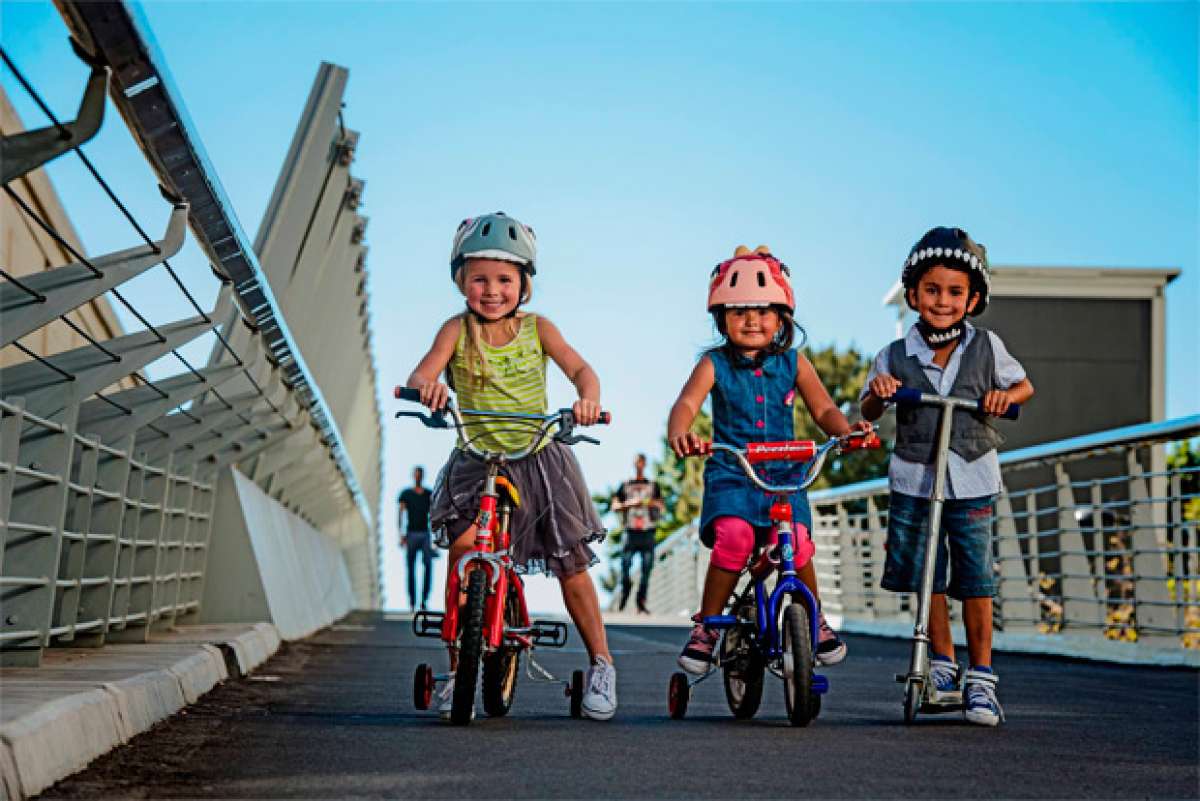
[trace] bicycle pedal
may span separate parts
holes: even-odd
[[[564,622],[536,620],[531,622],[530,635],[535,645],[549,647],[564,647],[568,638],[568,627]]]
[[[735,615],[711,615],[703,618],[703,623],[706,627],[714,629],[726,629],[735,627],[741,623],[740,619]]]
[[[830,685],[827,677],[823,675],[815,674],[812,677],[811,689],[814,694],[822,695],[829,692]]]
[[[413,633],[419,637],[441,637],[444,612],[434,612],[422,610],[415,613],[413,619]]]

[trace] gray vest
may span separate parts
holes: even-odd
[[[897,404],[897,437],[894,453],[907,461],[928,464],[935,462],[940,408],[926,405]],[[949,395],[969,399],[981,398],[994,388],[994,355],[989,336],[984,329],[976,328],[974,336],[961,357],[959,370]],[[984,414],[957,409],[953,413],[950,449],[969,462],[998,447],[1003,439]],[[918,357],[906,355],[905,340],[897,340],[889,347],[889,365],[891,374],[905,386],[917,389],[925,393],[939,394],[926,375]]]

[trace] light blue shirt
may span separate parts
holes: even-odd
[[[954,451],[950,451],[947,475],[946,497],[963,499],[983,497],[998,494],[1002,486],[997,452],[994,448],[970,463]],[[964,350],[978,332],[970,323],[963,322],[966,330],[944,368],[934,363],[934,350],[925,342],[914,323],[904,338],[906,355],[917,357],[930,383],[940,395],[947,396],[955,383]],[[889,466],[889,482],[892,491],[921,498],[931,498],[934,480],[934,465],[907,461],[893,454]],[[987,331],[994,354],[994,383],[997,388],[1008,389],[1026,378],[1025,370],[1008,352],[1000,338],[993,332]],[[860,397],[860,403],[869,393],[869,382],[881,374],[891,374],[888,353],[890,348],[884,347],[875,358]]]

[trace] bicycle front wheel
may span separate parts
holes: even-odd
[[[806,726],[815,717],[818,708],[814,701],[816,697],[812,690],[813,664],[813,653],[808,614],[804,606],[798,603],[791,603],[786,607],[783,620],[783,630],[785,702],[789,719],[793,726]]]
[[[470,574],[463,613],[461,617],[462,624],[450,722],[459,725],[469,724],[473,716],[475,697],[482,657],[484,617],[488,586],[488,575],[483,569],[475,569]]]

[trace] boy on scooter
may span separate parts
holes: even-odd
[[[1022,367],[1008,352],[997,334],[971,325],[965,318],[983,313],[989,300],[990,274],[985,249],[961,229],[940,227],[928,231],[914,246],[905,260],[901,278],[907,304],[920,315],[905,337],[892,343],[877,354],[860,398],[862,416],[870,422],[881,417],[887,402],[901,386],[944,396],[983,399],[982,408],[986,415],[1002,416],[1012,404],[1024,404],[1035,392]],[[1005,717],[996,696],[997,679],[991,661],[993,574],[991,527],[994,500],[1002,485],[996,446],[1003,440],[984,414],[954,412],[944,506],[929,619],[931,699],[935,704],[962,705],[967,722],[995,727]],[[925,537],[934,478],[939,410],[930,406],[902,405],[897,408],[897,439],[889,470],[890,499],[886,557],[882,588],[897,592],[918,592],[923,565]],[[946,594],[962,602],[969,658],[964,690],[960,692]],[[950,581],[947,587],[947,542],[949,547]]]

